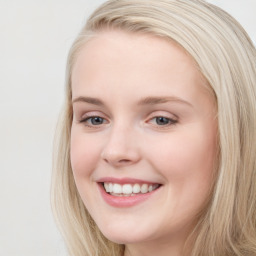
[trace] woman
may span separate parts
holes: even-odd
[[[53,200],[54,208],[71,255],[118,255],[133,256],[140,255],[239,256],[256,255],[256,192],[255,147],[256,131],[256,51],[247,34],[235,20],[219,8],[200,0],[114,0],[105,3],[92,14],[71,48],[67,65],[66,101],[56,141],[57,145],[53,178]]]

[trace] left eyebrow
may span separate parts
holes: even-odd
[[[147,97],[140,100],[138,104],[141,105],[152,105],[161,104],[169,102],[174,102],[188,105],[188,106],[192,107],[194,106],[190,103],[178,97],[172,96],[168,97]]]
[[[96,98],[90,97],[85,97],[82,96],[78,97],[72,100],[72,102],[73,104],[77,102],[82,102],[91,104],[101,106],[106,105],[101,100]]]

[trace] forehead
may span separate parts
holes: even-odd
[[[104,92],[110,88],[116,91],[130,88],[130,90],[139,93],[140,89],[149,93],[166,93],[164,88],[159,85],[181,85],[190,83],[207,84],[205,80],[199,71],[195,62],[192,57],[188,54],[178,45],[172,41],[147,34],[130,33],[118,30],[113,30],[109,31],[102,31],[95,35],[87,42],[84,45],[77,56],[72,72],[72,90],[74,94],[81,93],[81,90],[86,93],[86,89],[89,89],[91,93],[99,91]]]
[[[159,57],[161,54],[166,55],[172,60],[185,64],[197,66],[196,62],[193,59],[184,49],[175,42],[170,39],[155,36],[150,34],[134,33],[118,30],[103,30],[93,35],[90,39],[85,42],[84,46],[80,49],[76,55],[75,63],[73,68],[73,72],[80,65],[86,65],[86,60],[90,60],[90,66],[95,62],[103,58],[106,65],[111,61],[117,61],[119,65],[122,63],[128,65],[136,60],[135,62],[139,64],[138,61],[148,62],[148,61]]]

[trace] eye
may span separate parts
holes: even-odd
[[[99,116],[89,116],[91,117],[86,117],[86,118],[81,120],[80,122],[82,123],[86,123],[87,126],[98,126],[103,124],[107,122],[107,120]]]
[[[158,126],[166,126],[173,125],[177,123],[177,120],[176,120],[162,116],[158,116],[153,118],[149,121],[154,123]]]
[[[104,123],[104,119],[100,117],[96,117],[98,116],[94,117],[91,117],[87,119],[88,122],[89,120],[91,124],[94,125],[99,125]]]
[[[169,119],[165,117],[156,117],[155,120],[158,125],[166,125],[170,123],[170,119]]]

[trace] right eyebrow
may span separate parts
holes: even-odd
[[[96,98],[90,97],[79,96],[79,97],[73,99],[72,102],[73,104],[77,102],[83,102],[95,105],[102,106],[105,104],[100,100]]]

